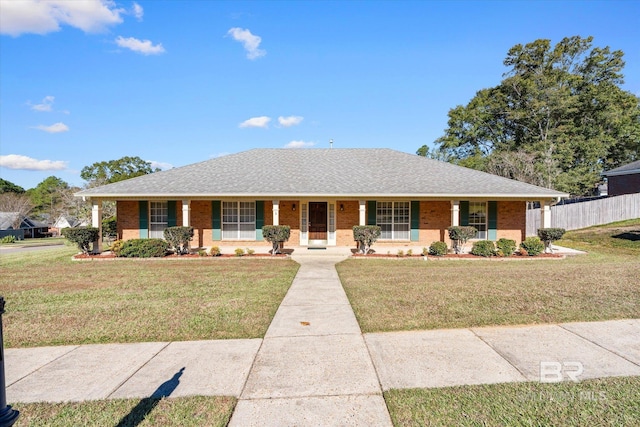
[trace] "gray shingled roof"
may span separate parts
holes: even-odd
[[[389,149],[255,149],[202,162],[81,191],[76,196],[108,198],[129,197],[219,197],[232,196],[293,197],[311,196],[320,197],[361,197],[386,196],[419,197],[490,197],[547,198],[567,196],[567,194],[435,160]]]
[[[623,175],[633,173],[640,173],[640,160],[638,160],[611,170],[602,173],[602,175],[608,176],[611,175]]]

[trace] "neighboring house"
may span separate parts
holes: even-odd
[[[0,237],[3,237],[7,235],[13,235],[20,239],[27,238],[39,238],[48,236],[48,226],[47,224],[27,217],[23,218],[18,229],[14,229],[13,225],[18,218],[19,214],[18,212],[0,212]]]
[[[62,229],[67,228],[71,228],[87,226],[89,222],[82,220],[80,220],[74,217],[68,216],[63,215],[57,219],[50,229],[50,232],[54,235],[60,235]]]
[[[611,196],[636,193],[640,193],[640,160],[638,160],[633,162],[608,171],[602,173],[603,176],[607,177],[608,191],[608,195]]]
[[[436,241],[448,241],[447,227],[454,225],[473,225],[479,230],[476,238],[495,240],[504,237],[520,241],[525,238],[527,201],[538,201],[542,206],[543,224],[550,225],[549,205],[567,194],[435,160],[387,149],[256,149],[81,191],[75,195],[92,201],[92,225],[99,228],[102,200],[117,201],[118,235],[120,239],[163,237],[163,230],[169,226],[181,225],[194,227],[192,246],[235,245],[262,243],[262,225],[288,225],[292,228],[288,245],[313,246],[354,246],[352,226],[378,224],[382,229],[382,236],[375,245],[409,245],[422,248]]]

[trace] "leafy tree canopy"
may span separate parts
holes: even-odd
[[[81,169],[80,177],[89,182],[89,186],[92,187],[116,182],[135,177],[160,171],[160,168],[152,168],[151,163],[143,160],[137,156],[133,157],[126,156],[117,160],[103,161],[94,163]]]
[[[0,178],[0,194],[5,193],[10,193],[8,192],[21,194],[25,192],[25,189],[9,181]]]
[[[601,172],[640,158],[640,99],[619,87],[623,82],[623,52],[619,50],[611,51],[609,47],[592,47],[592,37],[583,38],[576,36],[565,38],[553,47],[549,40],[541,39],[525,45],[518,44],[510,49],[503,63],[509,69],[498,86],[480,90],[466,106],[459,105],[448,112],[448,126],[443,136],[436,140],[436,148],[431,151],[425,145],[418,150],[418,154],[446,161],[578,195],[588,194],[600,180]]]

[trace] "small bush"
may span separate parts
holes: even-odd
[[[432,243],[429,247],[428,253],[431,255],[436,256],[443,256],[447,254],[448,252],[448,247],[446,243],[441,241],[437,241]]]
[[[194,233],[193,227],[175,226],[177,227],[169,227],[164,230],[164,236],[169,245],[176,254],[181,255],[189,253],[189,245],[190,241],[193,237]]]
[[[71,242],[76,244],[79,250],[81,250],[84,254],[88,254],[90,250],[90,246],[92,242],[98,241],[99,237],[99,232],[98,228],[90,227],[83,227],[81,228],[67,228],[63,229],[63,234],[67,240]]]
[[[566,230],[562,228],[540,228],[537,232],[538,237],[544,242],[546,252],[547,248],[551,253],[552,251],[551,244],[555,241],[560,240],[563,236],[565,234]]]
[[[118,257],[122,256],[121,255],[122,249],[124,245],[125,241],[121,240],[116,240],[111,244],[110,249],[113,254]]]
[[[398,250],[397,252],[397,256],[399,257],[403,257],[404,255],[404,254],[403,250]]]
[[[495,255],[495,245],[493,241],[486,240],[474,241],[472,248],[471,254],[478,256],[486,257],[490,257]]]
[[[353,233],[354,239],[358,244],[358,250],[365,255],[369,252],[371,245],[378,239],[381,234],[381,226],[366,225],[368,226],[353,226]]]
[[[250,256],[255,254],[255,250],[250,248],[247,248],[246,251],[247,255]]]
[[[411,256],[413,255],[413,251],[414,250],[411,249],[407,250],[406,255],[410,257]]]
[[[212,256],[217,257],[215,256],[220,256],[221,254],[220,248],[217,246],[212,246],[209,251],[209,254]]]
[[[519,246],[524,249],[529,256],[536,256],[540,254],[544,251],[544,243],[537,237],[527,237]]]
[[[106,218],[102,220],[102,228],[103,238],[111,239],[115,239],[117,236],[117,221],[115,216],[111,216],[113,217]]]
[[[268,242],[272,243],[272,255],[277,255],[275,254],[281,253],[280,248],[280,244],[285,242],[289,240],[290,234],[290,226],[282,225],[265,225],[262,229],[263,238]]]
[[[1,240],[0,238],[0,243],[7,244],[17,243],[17,239],[15,236],[11,235],[6,235],[8,236],[4,236]]]
[[[201,249],[199,250],[198,251],[198,255],[201,257],[206,257],[207,255],[207,254],[206,250],[202,249]]]
[[[135,239],[127,240],[124,244],[121,251],[121,256],[126,257],[137,257],[141,258],[162,257],[166,255],[169,245],[164,239],[151,238],[149,239]]]
[[[449,236],[453,243],[453,249],[456,254],[462,253],[464,250],[464,246],[469,239],[474,238],[478,230],[474,227],[470,226],[452,226],[447,228]]]
[[[240,257],[244,256],[245,252],[244,249],[240,248],[236,248],[238,249],[235,249],[235,256]]]
[[[500,252],[499,256],[504,256],[508,257],[512,255],[515,251],[517,247],[516,245],[516,241],[510,239],[502,238],[497,241],[496,245],[499,252]]]

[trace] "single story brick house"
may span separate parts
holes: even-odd
[[[627,194],[640,193],[640,160],[638,160],[618,167],[602,173],[602,175],[607,177],[608,191],[608,196],[614,196]]]
[[[447,227],[454,225],[471,225],[479,229],[477,239],[496,240],[503,237],[521,241],[525,238],[527,201],[538,201],[542,206],[543,224],[550,225],[549,206],[567,194],[435,160],[389,149],[254,149],[82,191],[75,195],[92,202],[92,225],[99,228],[102,202],[108,200],[117,202],[117,226],[119,239],[162,237],[165,227],[180,225],[194,227],[193,247],[208,247],[222,245],[268,245],[262,238],[262,225],[289,225],[291,229],[290,246],[354,246],[352,227],[356,225],[380,225],[383,234],[375,246],[396,245],[428,246],[435,241],[448,241]]]

